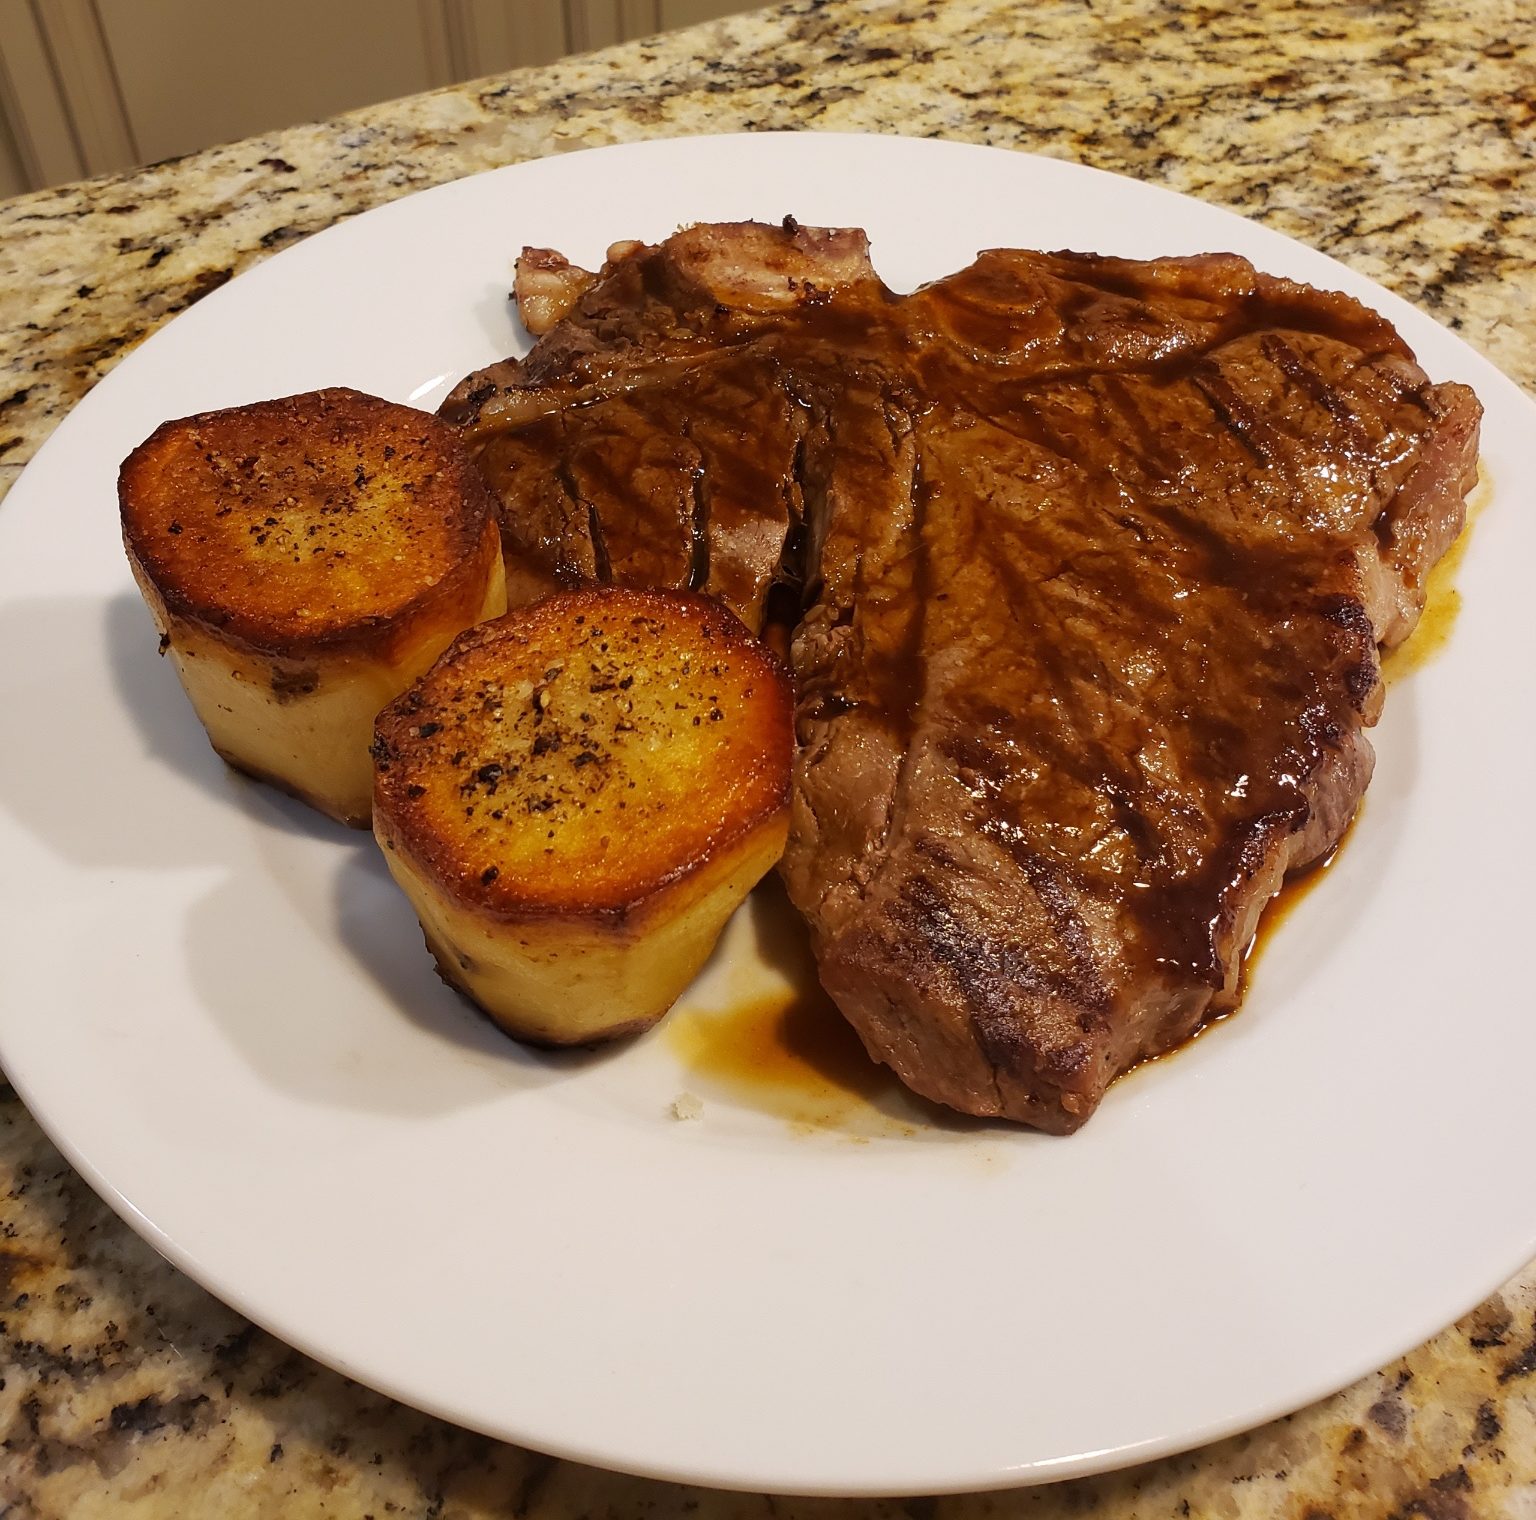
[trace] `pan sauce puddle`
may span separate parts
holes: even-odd
[[[676,1009],[663,1026],[666,1042],[708,1102],[712,1095],[781,1119],[799,1134],[832,1133],[861,1144],[873,1138],[975,1133],[989,1127],[928,1103],[908,1092],[886,1068],[873,1063],[818,981],[805,930],[775,877],[753,892],[746,911],[736,915],[722,948],[732,973],[725,998]],[[1468,500],[1466,527],[1428,577],[1425,610],[1412,636],[1382,662],[1389,683],[1429,663],[1447,646],[1462,600],[1455,584],[1476,521],[1494,494],[1485,465]],[[1354,823],[1325,858],[1287,879],[1265,909],[1244,959],[1241,984],[1245,995],[1275,934],[1327,872],[1354,831]],[[1238,1008],[1207,1021],[1182,1045],[1130,1067],[1116,1082],[1171,1059],[1242,1010]]]
[[[928,1139],[980,1134],[995,1128],[934,1106],[908,1092],[887,1068],[874,1063],[818,982],[806,932],[776,877],[769,877],[733,919],[718,954],[719,981],[705,981],[713,995],[698,995],[671,1013],[661,1027],[666,1045],[683,1067],[690,1090],[702,1100],[707,1121],[712,1102],[724,1102],[785,1121],[797,1135],[829,1134],[861,1144],[877,1138]]]
[[[688,1009],[669,1023],[668,1043],[690,1073],[734,1098],[806,1129],[843,1131],[862,1136],[871,1125],[888,1133],[910,1132],[874,1106],[890,1085],[864,1053],[857,1039],[825,994],[817,990],[796,987],[748,997],[722,1009]]]

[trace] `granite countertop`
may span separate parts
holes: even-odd
[[[1536,387],[1536,328],[1526,318],[1536,292],[1536,12],[1518,0],[1419,0],[1411,5],[1269,0],[1228,8],[1193,0],[804,0],[790,6],[289,130],[126,175],[35,194],[0,207],[0,492],[73,403],[143,336],[242,269],[334,221],[415,189],[503,163],[611,142],[703,131],[779,128],[904,132],[1005,145],[1134,175],[1234,208],[1336,256],[1455,327],[1520,383]],[[590,1514],[1021,1516],[1427,1517],[1536,1516],[1536,1266],[1426,1346],[1334,1398],[1242,1438],[1112,1476],[1014,1494],[866,1504],[777,1500],[693,1490],[581,1468],[472,1436],[364,1390],[256,1330],[169,1267],[109,1212],[57,1154],[8,1088],[0,1091],[0,1511],[9,1520],[83,1520],[95,1516],[570,1516]]]

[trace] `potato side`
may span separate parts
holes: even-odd
[[[380,714],[375,741],[374,828],[391,871],[413,904],[443,975],[517,1038],[543,1044],[579,1044],[638,1031],[661,1017],[701,967],[730,914],[781,853],[787,832],[793,710],[788,682],[776,660],[719,604],[691,594],[638,592],[606,587],[551,597],[467,632],[425,678]]]
[[[433,663],[460,630],[505,609],[505,586],[494,507],[452,431],[424,413],[349,391],[335,389],[185,418],[162,426],[124,462],[119,487],[124,543],[133,572],[184,687],[218,754],[247,773],[280,786],[343,822],[366,827],[373,788],[368,748],[377,711]]]

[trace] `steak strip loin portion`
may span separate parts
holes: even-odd
[[[1113,1078],[1236,1004],[1243,955],[1282,876],[1329,851],[1352,819],[1372,771],[1366,728],[1382,705],[1379,653],[1413,629],[1429,570],[1459,532],[1476,465],[1480,405],[1465,386],[1431,385],[1391,324],[1351,299],[1262,275],[1235,255],[1138,261],[998,249],[911,295],[892,294],[872,271],[863,234],[785,224],[695,226],[658,245],[620,244],[595,276],[544,250],[524,257],[518,285],[539,338],[529,355],[468,377],[446,402],[501,502],[510,594],[516,601],[592,580],[707,590],[758,629],[785,615],[799,700],[793,823],[782,876],[810,927],[822,981],[872,1053],[919,1093],[957,1109],[1069,1133],[1091,1115]]]

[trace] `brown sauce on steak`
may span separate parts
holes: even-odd
[[[1382,700],[1378,649],[1413,626],[1428,569],[1454,536],[1475,451],[1477,403],[1463,387],[1430,385],[1390,323],[1349,299],[1266,277],[1235,256],[1143,262],[1003,250],[906,297],[879,284],[856,234],[746,226],[695,229],[612,264],[526,359],[471,377],[447,403],[501,500],[511,595],[589,580],[692,586],[724,597],[753,627],[787,611],[800,703],[795,822],[782,872],[813,933],[823,980],[869,1046],[917,1091],[966,1110],[1074,1129],[1118,1073],[1236,1004],[1244,945],[1283,874],[1332,848],[1371,774],[1367,727]]]
[[[1359,816],[1358,811],[1343,836],[1325,855],[1290,873],[1264,908],[1252,939],[1242,955],[1237,998],[1232,1008],[1207,1019],[1180,1042],[1168,1048],[1145,1055],[1116,1080],[1154,1064],[1164,1062],[1188,1049],[1211,1029],[1224,1022],[1234,1012],[1256,976],[1260,962],[1283,926],[1310,895],[1326,878],[1329,868],[1336,862],[1352,835]]]

